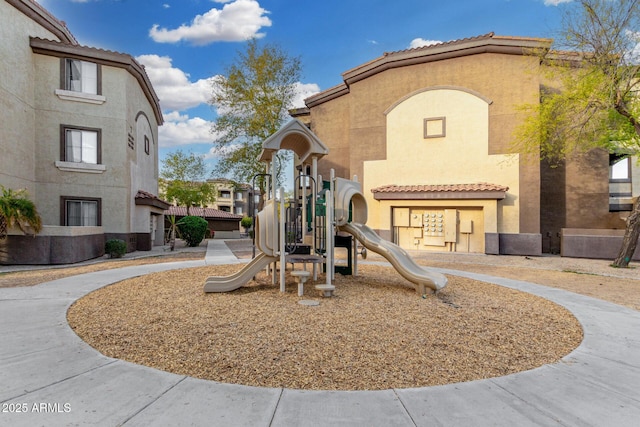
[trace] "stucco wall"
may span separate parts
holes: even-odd
[[[519,173],[517,157],[488,154],[488,114],[489,104],[487,100],[460,88],[435,88],[418,92],[401,101],[388,112],[386,129],[387,151],[385,160],[364,162],[363,191],[370,207],[377,206],[370,189],[389,184],[401,185],[422,184],[460,184],[488,182],[509,187],[507,198],[499,203],[500,223],[496,221],[497,211],[487,225],[486,232],[515,233],[519,232],[519,211],[517,201],[519,197]],[[445,137],[424,138],[424,118],[445,117]],[[382,209],[373,209],[369,216],[371,227],[378,229],[389,229],[390,223],[384,220]]]
[[[29,35],[57,40],[54,35],[40,26],[3,0],[0,5],[0,61],[0,108],[2,115],[0,130],[0,152],[13,155],[0,155],[0,184],[13,189],[26,188],[32,198],[37,196],[37,189],[34,184],[36,167],[34,154],[35,140],[35,125],[38,119],[34,112],[34,82],[36,74],[36,65],[29,44]]]
[[[38,166],[36,176],[40,190],[36,202],[45,224],[60,225],[60,196],[96,198],[102,199],[102,222],[105,232],[129,232],[129,219],[125,212],[129,212],[131,205],[128,200],[129,192],[129,171],[127,159],[126,86],[122,81],[127,75],[126,71],[102,66],[102,93],[107,100],[102,104],[96,104],[61,99],[54,93],[60,86],[60,57],[34,54],[38,72],[35,79],[36,111],[38,118],[35,126],[37,147],[35,156]],[[61,159],[61,141],[60,124],[100,129],[101,133],[101,163],[106,169],[99,173],[88,173],[77,171],[65,171],[56,166],[55,162]]]
[[[483,181],[509,186],[508,198],[501,202],[498,214],[501,219],[499,233],[540,233],[540,170],[535,158],[526,163],[515,159],[507,162],[504,154],[511,151],[513,131],[522,118],[514,106],[539,101],[539,80],[534,72],[538,63],[535,58],[518,55],[485,53],[405,66],[386,70],[350,84],[347,94],[310,108],[312,129],[330,148],[330,154],[321,160],[319,168],[326,175],[329,167],[336,167],[336,175],[349,178],[356,174],[364,184],[365,195],[370,203],[370,221],[378,221],[369,189],[382,184],[403,184],[466,183]],[[452,129],[450,120],[459,120],[466,133],[462,138],[476,138],[479,131],[482,144],[474,146],[473,155],[467,156],[467,150],[437,149],[437,157],[427,156],[427,150],[419,150],[431,142],[422,139],[422,118],[445,115],[437,112],[439,107],[433,95],[424,99],[416,98],[413,105],[406,104],[405,122],[411,116],[421,142],[411,144],[403,142],[408,131],[401,122],[392,131],[387,128],[390,122],[384,112],[408,95],[422,90],[442,86],[459,87],[490,101],[483,109],[476,109],[483,117],[475,118],[465,107],[457,110],[452,102],[447,112],[448,128]],[[388,225],[377,222],[375,226],[388,229]],[[473,164],[478,155],[483,159],[479,164]],[[487,163],[492,164],[488,170],[483,168]],[[437,141],[430,146],[439,146]],[[348,171],[343,167],[348,162]]]

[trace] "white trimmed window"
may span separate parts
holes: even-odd
[[[98,65],[95,63],[73,59],[67,59],[65,62],[65,89],[70,91],[87,93],[90,94],[99,94],[98,87]]]

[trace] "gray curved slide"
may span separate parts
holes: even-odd
[[[218,277],[214,276],[208,278],[205,283],[204,288],[204,292],[227,292],[232,291],[241,287],[249,281],[264,268],[268,265],[278,260],[278,258],[261,253],[254,258],[251,262],[246,265],[239,271],[231,275]]]
[[[443,288],[447,283],[447,279],[444,275],[430,271],[424,267],[418,265],[405,250],[391,242],[383,239],[369,227],[363,224],[355,223],[351,222],[339,227],[340,230],[350,233],[368,249],[381,255],[389,261],[396,270],[406,279],[416,285],[416,290],[422,294],[426,293],[425,286],[437,291]]]

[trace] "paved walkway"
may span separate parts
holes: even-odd
[[[417,426],[637,426],[640,419],[640,312],[588,297],[524,282],[450,270],[439,271],[491,282],[536,294],[556,302],[571,310],[584,327],[584,340],[578,348],[559,362],[528,371],[492,379],[425,388],[376,391],[310,391],[258,388],[212,382],[164,372],[103,356],[78,338],[66,323],[66,311],[75,300],[98,288],[133,276],[171,269],[204,265],[204,260],[123,268],[80,275],[32,287],[0,289],[0,426],[60,426],[75,425],[118,426]],[[231,253],[213,242],[205,262],[228,261]],[[425,359],[425,369],[429,369],[429,361]]]

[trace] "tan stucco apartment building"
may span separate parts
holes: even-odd
[[[540,61],[532,52],[550,46],[551,40],[534,38],[502,37],[491,34],[402,51],[389,53],[342,73],[343,83],[306,99],[307,108],[296,110],[292,115],[308,124],[313,132],[329,147],[329,153],[319,164],[319,172],[326,177],[333,168],[337,176],[357,179],[362,183],[369,214],[368,224],[383,237],[407,249],[439,251],[457,251],[493,254],[524,254],[561,253],[568,256],[611,257],[619,247],[632,196],[639,196],[640,182],[636,163],[624,158],[626,171],[613,176],[609,153],[595,151],[555,168],[548,167],[536,157],[512,154],[512,133],[523,118],[517,106],[539,102],[542,86],[539,73]]]
[[[26,188],[45,225],[36,239],[14,233],[0,242],[0,264],[50,264],[75,262],[103,255],[105,239],[116,238],[126,240],[129,250],[146,250],[163,243],[162,216],[168,205],[158,198],[158,126],[163,123],[158,99],[142,66],[129,55],[80,45],[64,24],[35,2],[28,0],[2,0],[0,4],[0,145],[0,184],[11,189]]]

